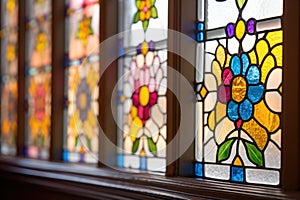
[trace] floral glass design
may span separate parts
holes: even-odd
[[[238,13],[236,23],[226,19],[227,25],[218,29],[224,32],[215,38],[208,38],[214,30],[206,29],[206,40],[198,44],[198,55],[206,51],[205,60],[197,60],[205,66],[204,70],[199,64],[197,71],[205,70],[202,80],[198,77],[197,95],[198,93],[197,114],[198,126],[197,131],[196,170],[196,175],[202,177],[239,182],[254,183],[272,185],[278,185],[280,178],[281,120],[282,70],[282,48],[283,36],[280,21],[281,16],[274,13],[278,24],[274,25],[274,21],[267,19],[257,21],[247,8],[254,8],[250,1],[235,0]],[[207,22],[206,26],[214,26]],[[261,26],[264,22],[265,27]]]
[[[83,16],[83,18],[79,23],[78,31],[77,34],[77,38],[81,40],[83,44],[83,46],[86,46],[87,44],[87,39],[89,35],[93,35],[93,30],[91,26],[92,17],[89,17],[89,18],[85,16]]]
[[[165,172],[166,168],[166,150],[167,128],[167,117],[166,108],[167,100],[166,96],[167,86],[167,41],[168,15],[168,1],[162,0],[135,0],[131,1],[123,0],[119,0],[120,7],[125,9],[119,12],[120,26],[119,32],[124,32],[120,39],[119,47],[120,57],[118,63],[118,75],[119,79],[118,86],[118,116],[117,120],[119,128],[118,133],[118,166],[121,168],[129,168],[143,170]]]
[[[95,55],[100,52],[98,47],[96,46],[100,44],[99,35],[99,25],[100,21],[99,12],[100,10],[98,1],[94,0],[82,0],[78,1],[72,0],[69,4],[69,9],[67,10],[68,28],[68,47],[69,47],[67,52],[69,60],[72,61],[79,60],[86,56]]]
[[[26,35],[28,39],[26,42],[26,49],[27,53],[26,60],[27,65],[26,66],[26,84],[28,107],[26,122],[28,127],[26,131],[27,132],[26,147],[25,152],[28,156],[33,158],[48,159],[49,155],[50,141],[51,111],[51,8],[51,0],[29,0],[26,12],[27,21],[26,26]]]
[[[147,158],[150,158],[148,165],[155,160],[159,163],[161,163],[161,158],[165,157],[166,137],[166,73],[164,68],[162,67],[161,60],[156,49],[155,49],[153,41],[148,42],[144,42],[138,45],[136,56],[132,57],[130,64],[126,69],[128,72],[124,79],[124,89],[122,93],[120,93],[120,104],[123,104],[123,109],[125,120],[123,129],[124,139],[123,141],[124,145],[125,154],[132,155],[138,155],[141,159],[139,168],[151,170],[152,167],[147,166]],[[136,168],[132,163],[128,163],[130,167]]]
[[[96,163],[98,159],[98,122],[97,118],[99,114],[99,85],[98,87],[99,72],[99,13],[100,9],[98,0],[71,0],[67,12],[68,31],[66,36],[68,39],[68,48],[66,53],[68,58],[66,65],[66,75],[68,86],[66,89],[67,93],[65,94],[66,102],[66,130],[64,140],[63,160],[67,162],[75,162]]]
[[[68,97],[69,101],[68,110],[68,117],[69,121],[68,128],[68,141],[69,159],[70,161],[91,162],[97,162],[98,142],[98,123],[97,119],[98,113],[98,107],[99,89],[98,85],[99,73],[99,63],[95,62],[96,63],[86,63],[82,65],[78,66],[71,66],[69,70],[69,86]],[[77,152],[77,154],[72,156],[71,152]]]
[[[30,107],[29,114],[30,139],[32,147],[32,152],[41,153],[41,151],[49,146],[50,132],[50,124],[51,118],[50,120],[51,106],[50,104],[51,100],[51,93],[50,88],[51,80],[51,76],[48,72],[48,74],[42,74],[38,76],[31,78],[30,83],[29,90],[29,94],[31,98],[29,103]],[[35,156],[41,156],[40,154]]]
[[[142,22],[142,24],[144,31],[146,31],[149,25],[149,22],[151,18],[155,19],[158,18],[158,14],[157,9],[155,6],[156,0],[135,0],[136,8],[138,9],[134,17],[133,23],[136,23],[140,21]]]
[[[0,40],[1,44],[1,100],[1,133],[0,150],[1,154],[10,155],[16,155],[16,146],[17,124],[17,97],[18,89],[17,85],[18,65],[17,51],[18,45],[18,32],[17,28],[18,16],[18,2],[15,0],[8,0],[4,1],[1,1],[1,16],[2,24],[0,32],[1,32]]]

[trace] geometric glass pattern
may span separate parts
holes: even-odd
[[[118,145],[121,147],[118,153],[118,163],[119,167],[144,170],[165,172],[166,164],[166,145],[167,133],[166,124],[167,116],[166,112],[167,70],[167,54],[166,43],[167,35],[162,32],[159,38],[155,37],[154,27],[160,29],[159,31],[167,29],[167,16],[168,6],[167,1],[157,0],[158,1],[142,0],[126,1],[121,2],[124,9],[123,17],[121,15],[123,27],[132,27],[128,30],[125,29],[124,36],[120,41],[119,75],[118,94],[118,123],[120,127],[118,135]]]
[[[51,111],[51,0],[30,0],[27,2],[26,13],[26,88],[27,92],[26,97],[28,104],[28,108],[26,118],[27,127],[26,130],[26,155],[33,158],[46,159],[49,157],[50,139]]]
[[[17,57],[18,41],[17,43],[18,32],[17,28],[18,20],[18,7],[17,0],[6,0],[1,2],[1,28],[0,32],[1,46],[1,121],[0,150],[1,154],[10,155],[16,155],[16,145],[17,123],[17,97],[18,93],[17,80],[18,71],[17,66],[18,61]]]
[[[98,133],[99,131],[97,118],[99,114],[99,88],[98,84],[99,76],[99,21],[100,9],[98,0],[72,0],[67,3],[67,32],[66,30],[67,45],[66,80],[65,98],[66,102],[65,111],[66,125],[64,137],[64,141],[63,160],[67,162],[75,162],[96,163],[98,159]]]
[[[242,183],[273,185],[280,185],[281,149],[281,122],[282,100],[283,34],[281,17],[283,12],[283,0],[249,1],[238,0],[232,1],[218,1],[198,0],[198,27],[197,34],[202,32],[204,36],[198,36],[196,67],[197,96],[196,115],[197,119],[196,146],[196,157],[195,174],[199,177]]]

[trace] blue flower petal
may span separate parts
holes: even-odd
[[[236,56],[232,57],[230,64],[230,67],[234,74],[234,75],[238,75],[241,74],[241,61],[239,57],[235,55]]]
[[[252,115],[253,111],[253,106],[249,100],[248,99],[244,99],[246,100],[240,104],[239,111],[240,116],[244,122],[245,121],[246,121],[250,119]]]
[[[258,84],[260,81],[260,73],[259,68],[255,65],[251,65],[249,68],[249,69],[246,75],[246,78],[249,84]]]
[[[247,70],[249,66],[249,59],[247,55],[246,54],[242,54],[241,56],[242,64],[243,68],[242,66],[242,74],[245,75]]]
[[[228,116],[232,121],[236,121],[239,117],[238,116],[238,104],[233,101],[230,101],[227,106],[227,112]]]
[[[253,86],[249,86],[248,89],[248,97],[252,103],[256,103],[260,101],[262,98],[264,91],[264,87],[261,83],[260,85]]]

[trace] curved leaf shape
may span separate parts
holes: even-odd
[[[140,13],[141,12],[137,11],[134,17],[133,23],[137,23],[139,20]]]
[[[243,9],[245,5],[247,2],[247,0],[236,0],[236,3],[239,9]]]
[[[235,138],[233,138],[223,142],[218,149],[217,155],[218,157],[218,162],[224,161],[225,160],[229,158],[232,146],[235,140]]]
[[[86,137],[87,145],[88,149],[91,150],[92,150],[91,141],[88,137]]]
[[[136,7],[139,9],[140,8],[141,0],[136,0]]]
[[[158,18],[158,15],[157,8],[153,6],[151,9],[151,17],[155,19],[156,18]]]
[[[78,144],[79,140],[79,135],[77,135],[75,139],[75,148]]]
[[[153,140],[152,138],[147,138],[148,146],[151,153],[156,156],[157,154],[157,150],[156,145]]]
[[[248,156],[253,163],[259,166],[263,166],[264,165],[263,160],[263,156],[261,152],[256,145],[253,144],[246,141],[245,142],[246,148]]]
[[[148,27],[149,23],[149,20],[144,20],[142,23],[143,26],[143,30],[146,31]]]
[[[139,146],[140,138],[137,138],[134,142],[132,148],[132,152],[133,154],[137,152]]]
[[[155,4],[156,0],[151,0],[151,6],[153,6]]]

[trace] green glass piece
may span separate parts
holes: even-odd
[[[134,19],[133,23],[137,23],[139,20],[140,13],[141,12],[137,11],[134,17]]]
[[[228,159],[228,158],[230,155],[231,149],[234,141],[235,141],[234,137],[233,139],[230,139],[222,143],[218,149],[217,156],[218,154],[218,162],[224,161],[224,160]]]
[[[141,0],[136,0],[136,7],[139,8],[140,8]]]
[[[87,137],[86,136],[87,146],[89,150],[92,150],[91,140]]]
[[[151,153],[156,156],[157,154],[157,150],[156,145],[153,140],[152,138],[147,138],[148,146]]]
[[[149,20],[145,20],[142,22],[144,31],[146,31],[148,27],[149,23]]]
[[[253,163],[259,166],[263,166],[263,156],[260,150],[253,144],[246,141],[245,142],[246,148],[248,156]]]
[[[140,138],[137,138],[134,142],[132,148],[132,153],[136,153],[138,149],[139,146]]]
[[[151,6],[155,6],[154,5],[156,1],[157,0],[151,0]]]
[[[243,9],[245,5],[247,2],[247,0],[236,0],[236,3],[239,9]]]
[[[158,17],[157,8],[153,6],[151,9],[151,17],[153,18],[157,18]]]

